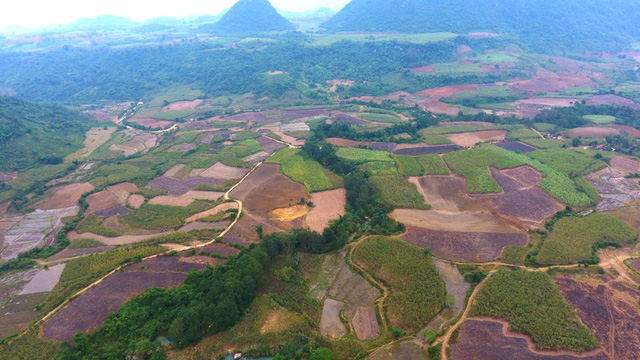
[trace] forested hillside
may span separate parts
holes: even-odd
[[[10,97],[0,96],[0,159],[0,171],[19,171],[28,169],[39,165],[60,163],[65,156],[75,151],[81,146],[84,139],[84,133],[95,123],[89,116],[58,106],[37,104]]]
[[[236,3],[216,24],[202,26],[201,30],[209,31],[218,34],[231,34],[254,33],[274,31],[289,31],[295,30],[293,25],[281,15],[271,5],[268,0],[241,0]]]
[[[480,0],[471,2],[462,0],[441,1],[431,0],[353,0],[340,12],[326,22],[323,27],[333,32],[344,31],[393,31],[422,33],[446,31],[460,33],[476,31],[487,31],[518,36],[531,49],[540,51],[615,50],[628,43],[627,36],[637,36],[640,32],[637,26],[640,16],[640,6],[637,2],[621,0],[571,0],[563,1],[543,0],[531,1],[509,0]]]

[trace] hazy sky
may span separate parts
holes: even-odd
[[[17,0],[6,3],[0,13],[0,28],[12,25],[35,27],[54,24],[72,22],[82,17],[95,17],[106,14],[111,14],[130,18],[139,21],[161,16],[183,17],[193,14],[218,14],[225,8],[232,6],[238,0],[181,0],[175,1],[159,0],[39,0]],[[276,8],[293,11],[304,11],[322,7],[328,7],[338,11],[350,0],[269,0]]]

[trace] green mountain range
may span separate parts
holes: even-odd
[[[201,26],[200,30],[217,34],[245,34],[278,31],[288,31],[295,30],[294,26],[286,19],[272,6],[268,0],[240,0],[215,24]]]

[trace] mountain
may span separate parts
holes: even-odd
[[[277,11],[267,0],[240,0],[215,24],[201,26],[199,30],[219,34],[243,34],[264,32],[277,31],[288,31],[295,30],[294,26],[280,14]]]
[[[0,172],[9,171],[23,171],[40,165],[60,163],[63,158],[79,149],[84,141],[84,133],[92,126],[97,124],[89,116],[55,105],[38,104],[7,96],[0,96],[0,159]]]
[[[444,32],[463,33],[481,31],[486,31],[516,36],[536,50],[580,50],[587,46],[591,46],[595,49],[619,48],[623,43],[628,43],[628,37],[636,37],[640,35],[640,29],[637,25],[640,20],[640,2],[624,0],[534,0],[530,1],[514,0],[476,0],[471,2],[464,0],[353,0],[337,14],[324,23],[322,27],[332,32],[351,31],[383,32],[392,31],[411,33]]]

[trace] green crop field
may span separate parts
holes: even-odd
[[[440,277],[430,256],[425,255],[420,249],[395,238],[375,237],[364,241],[354,249],[354,261],[392,288],[386,304],[386,312],[392,326],[411,332],[417,331],[439,312],[444,304],[446,292],[444,282]]]
[[[197,213],[204,211],[212,207],[215,203],[211,201],[196,200],[188,206],[184,207],[161,205],[151,204],[145,203],[139,208],[124,216],[120,217],[120,221],[125,224],[137,228],[151,230],[166,230],[177,229],[183,225],[186,218]]]
[[[593,157],[583,153],[569,149],[548,149],[544,150],[537,150],[526,155],[567,175],[572,178],[578,176],[587,174],[601,169],[607,166],[607,165],[604,161],[595,159]]]
[[[536,130],[543,132],[553,132],[555,131],[557,127],[555,124],[547,123],[534,123],[533,126]]]
[[[509,97],[513,96],[513,94],[508,86],[485,86],[480,88],[477,90],[472,90],[462,91],[444,99],[448,102],[460,102],[466,100],[471,100],[481,98],[502,98]]]
[[[361,164],[359,167],[362,171],[367,171],[373,175],[382,175],[399,174],[399,171],[395,162],[381,161],[372,161]]]
[[[449,169],[443,159],[437,154],[432,154],[428,155],[417,156],[418,160],[421,164],[424,170],[425,175],[449,175],[450,173]]]
[[[79,234],[87,233],[91,233],[107,237],[117,237],[123,234],[114,230],[103,227],[101,224],[104,219],[104,217],[93,215],[89,215],[79,224],[76,230]]]
[[[392,162],[393,160],[389,154],[389,153],[382,151],[377,151],[365,149],[355,148],[337,148],[337,156],[338,156],[344,159],[358,162],[379,161],[388,161]]]
[[[293,180],[304,184],[308,192],[315,192],[333,189],[343,186],[344,183],[341,177],[322,167],[320,163],[301,155],[301,150],[286,148],[279,150],[266,161],[281,164],[281,169],[284,174]]]
[[[604,213],[595,213],[585,217],[566,217],[557,221],[553,229],[544,243],[537,257],[537,261],[542,264],[573,264],[592,258],[592,247],[600,242],[608,242],[626,245],[636,242],[638,235],[636,231],[624,222],[614,217]]]
[[[585,114],[584,119],[591,121],[598,124],[603,124],[612,123],[616,121],[616,119],[614,116],[606,115],[586,115]]]
[[[509,139],[519,140],[523,139],[534,138],[541,139],[539,134],[532,130],[527,128],[521,127],[523,128],[516,129],[508,132],[507,137]]]
[[[565,146],[569,146],[572,140],[554,140],[550,139],[532,138],[524,139],[523,138],[522,142],[541,149],[559,149]]]
[[[537,348],[542,349],[560,349],[576,351],[587,351],[601,347],[591,332],[578,318],[575,311],[563,296],[548,274],[542,272],[514,271],[500,270],[491,277],[479,292],[470,316],[499,318],[509,322],[509,330],[530,335]]]
[[[375,175],[371,177],[372,181],[379,190],[382,198],[385,203],[391,207],[398,208],[430,209],[430,205],[426,204],[424,198],[417,188],[416,185],[410,182],[400,175]]]
[[[427,135],[426,135],[424,140],[423,142],[428,145],[441,145],[452,144],[452,141],[448,138],[446,136],[434,134],[429,134]]]
[[[493,130],[500,130],[509,128],[509,126],[500,125],[496,124],[491,126],[465,125],[438,126],[433,126],[420,130],[420,132],[426,139],[430,136],[439,135],[461,133],[478,131]]]
[[[518,58],[514,56],[506,54],[500,53],[487,53],[477,57],[477,61],[478,60],[483,63],[491,63],[512,62],[517,62]]]
[[[496,181],[492,178],[488,168],[493,166],[499,169],[509,168],[527,164],[542,172],[543,176],[540,187],[561,202],[573,206],[585,206],[591,204],[591,199],[584,193],[578,190],[574,181],[565,174],[525,155],[515,153],[493,146],[481,146],[471,149],[447,153],[444,157],[451,170],[467,179],[467,193],[489,193],[498,192],[502,190]]]
[[[422,165],[417,157],[404,155],[392,155],[392,157],[396,162],[398,170],[401,175],[412,176],[420,176],[424,175],[424,170]]]

